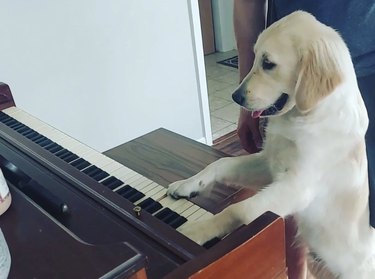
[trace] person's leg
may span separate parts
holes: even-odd
[[[369,198],[370,216],[370,224],[375,228],[375,171],[375,74],[369,76],[358,78],[358,84],[363,98],[366,106],[369,118],[369,126],[368,130],[366,134],[366,147],[368,163],[369,178],[370,194]]]

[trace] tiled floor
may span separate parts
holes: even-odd
[[[239,112],[239,106],[232,101],[231,94],[238,85],[239,78],[238,69],[216,63],[217,62],[237,55],[236,50],[223,53],[217,53],[205,56],[206,73],[207,79],[208,90],[212,131],[214,140],[236,129]]]

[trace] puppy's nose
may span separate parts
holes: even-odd
[[[237,89],[232,95],[232,98],[237,104],[242,105],[244,103],[245,99],[243,96],[241,88]]]

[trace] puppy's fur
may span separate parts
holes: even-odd
[[[222,237],[242,224],[247,224],[266,211],[271,211],[281,216],[293,215],[297,221],[300,236],[307,244],[325,263],[331,272],[340,278],[349,279],[357,278],[366,279],[375,279],[375,233],[369,222],[367,163],[364,138],[368,123],[367,113],[358,88],[355,74],[348,49],[338,33],[317,21],[311,14],[298,11],[273,24],[260,35],[254,48],[256,56],[253,68],[233,95],[234,100],[253,113],[254,117],[269,117],[264,148],[260,153],[245,156],[220,159],[189,179],[172,183],[167,192],[174,197],[187,197],[217,183],[258,188],[257,194],[250,198],[230,206],[208,220],[188,223],[181,228],[184,234],[201,244],[216,236]]]

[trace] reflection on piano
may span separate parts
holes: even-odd
[[[245,193],[242,189],[215,187],[210,197],[201,196],[188,200],[175,200],[166,195],[166,185],[175,180],[185,178],[195,173],[214,160],[226,155],[163,129],[158,130],[101,154],[16,107],[7,85],[0,84],[0,164],[14,197],[12,206],[0,219],[0,226],[6,238],[12,257],[11,278],[146,278],[233,278],[237,275],[248,278],[286,278],[284,247],[283,220],[269,211],[250,224],[239,229],[222,240],[213,241],[202,247],[175,230],[188,220],[198,220],[218,212]]]

